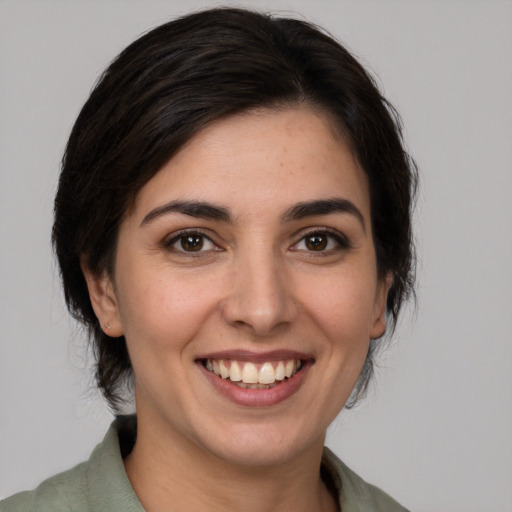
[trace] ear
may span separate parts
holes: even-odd
[[[91,271],[82,259],[81,266],[87,285],[91,303],[97,318],[104,333],[111,337],[118,337],[123,335],[123,331],[121,323],[118,304],[112,280],[105,270],[101,275],[97,275]]]
[[[375,339],[380,338],[386,332],[387,322],[386,317],[387,295],[393,283],[393,278],[391,273],[387,273],[383,280],[381,279],[376,292],[371,330],[370,333],[370,338]]]

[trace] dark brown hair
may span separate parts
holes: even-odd
[[[388,319],[393,331],[403,302],[414,292],[414,254],[411,229],[411,213],[416,183],[416,168],[403,146],[399,117],[379,91],[373,79],[345,48],[320,29],[303,21],[275,17],[247,10],[226,8],[197,12],[155,28],[127,47],[110,65],[100,78],[80,113],[71,133],[64,155],[55,206],[53,241],[60,268],[66,302],[71,313],[88,328],[97,360],[96,382],[114,411],[121,404],[121,388],[133,375],[124,337],[112,339],[103,333],[92,308],[80,261],[83,257],[94,273],[111,272],[120,222],[139,191],[183,145],[208,124],[225,117],[251,109],[292,107],[307,103],[328,113],[346,138],[369,179],[372,223],[379,275],[391,274],[394,280],[387,298]],[[366,363],[349,406],[365,393],[372,371],[376,340],[372,340]]]

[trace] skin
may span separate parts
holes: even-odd
[[[366,175],[326,115],[305,107],[246,113],[213,123],[196,136],[139,191],[134,209],[127,214],[120,228],[113,276],[94,276],[84,268],[93,306],[101,324],[110,326],[109,336],[125,335],[135,374],[135,392],[139,428],[136,446],[125,462],[127,475],[146,510],[337,510],[318,474],[326,430],[348,399],[365,361],[370,338],[380,337],[385,331],[385,302],[389,282],[378,278],[371,228],[369,191]],[[205,376],[197,360],[206,353],[238,349],[261,353],[279,349],[294,350],[310,354],[313,361],[298,391],[276,405],[260,407],[241,406],[220,393]],[[174,211],[146,217],[160,207],[175,201],[206,201],[229,210],[231,221],[195,217]],[[349,201],[360,213],[337,211],[284,220],[283,214],[298,203],[337,198]],[[195,230],[204,237],[201,251],[185,251],[179,236],[182,229]],[[327,245],[311,246],[311,230]]]

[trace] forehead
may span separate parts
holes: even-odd
[[[345,197],[355,202],[365,215],[369,215],[369,198],[367,178],[346,142],[327,115],[307,107],[290,109],[250,111],[217,121],[196,134],[139,192],[136,199],[135,212],[139,216],[149,209],[173,199],[208,201],[224,205],[243,214],[245,210],[257,207],[261,209],[284,209],[294,203],[336,196]]]

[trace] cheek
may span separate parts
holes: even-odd
[[[365,282],[360,276],[343,275],[337,277],[333,276],[323,281],[316,282],[314,288],[310,287],[307,294],[308,308],[321,328],[328,334],[330,339],[341,339],[348,345],[353,344],[358,345],[362,342],[367,342],[370,337],[370,331],[373,319],[373,313],[375,292],[374,287],[370,282]]]
[[[160,352],[167,349],[174,350],[183,349],[199,330],[218,303],[216,282],[210,278],[208,286],[204,286],[204,280],[199,276],[188,276],[183,273],[169,272],[164,269],[155,269],[145,275],[125,274],[132,276],[130,281],[120,286],[120,298],[119,309],[127,343],[132,350]]]

